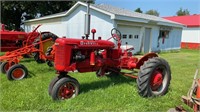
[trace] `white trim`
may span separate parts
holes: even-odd
[[[24,23],[32,22],[37,21],[48,19],[56,18],[66,16],[70,14],[74,9],[75,11],[75,7],[76,8],[80,5],[86,6],[88,5],[82,2],[78,1],[75,5],[70,8],[66,13],[58,15],[51,16],[51,15],[47,17],[43,17],[29,20],[25,21]],[[115,18],[115,15],[106,11],[99,9],[91,5],[90,4],[90,8],[103,13],[108,15],[112,17],[110,18],[113,19]]]
[[[156,24],[159,25],[170,26],[182,28],[186,25],[180,24],[176,23],[178,24],[174,23],[166,22],[163,22],[160,21]]]
[[[115,18],[117,20],[123,20],[133,22],[145,23],[149,23],[147,22],[149,21],[141,18],[130,17],[126,16],[116,15]]]

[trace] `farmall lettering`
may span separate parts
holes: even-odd
[[[86,46],[91,45],[92,46],[93,45],[97,45],[99,44],[95,42],[85,41],[87,42],[83,41],[80,41],[80,45],[88,45]]]

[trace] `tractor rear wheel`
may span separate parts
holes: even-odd
[[[55,41],[55,40],[59,37],[54,34],[49,32],[48,33],[44,33],[41,35],[42,41],[52,38],[52,40],[51,41],[47,41],[43,43],[43,51],[44,49],[43,53],[47,53],[46,52],[48,48],[49,47],[53,45]],[[36,62],[40,63],[44,63],[46,61],[40,58],[40,52],[35,52],[37,53],[33,53],[33,56]],[[39,37],[35,39],[34,43],[38,43],[40,41],[40,37]],[[40,47],[40,45],[38,44],[34,46],[36,47],[35,48],[39,49]]]
[[[55,55],[51,53],[53,49],[52,45],[51,47],[47,48],[47,50],[45,54],[47,56],[48,56]],[[54,62],[50,60],[47,59],[46,61],[48,66],[51,67],[55,66],[54,65]]]
[[[64,77],[62,78],[55,83],[52,89],[51,95],[54,101],[55,100],[63,100],[71,98],[73,98],[78,95],[79,91],[79,86],[80,86],[78,81],[75,79],[71,77]]]
[[[168,88],[170,84],[171,76],[171,72],[170,67],[168,63],[168,62],[161,58],[157,57],[147,60],[140,68],[140,69],[137,80],[138,90],[140,95],[144,97],[151,97],[160,96],[166,94],[168,90]]]
[[[26,67],[24,65],[20,64],[16,64],[11,67],[9,69],[7,73],[7,79],[10,80],[20,80],[26,78],[28,75],[28,71]]]

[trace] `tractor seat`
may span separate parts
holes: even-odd
[[[122,51],[124,51],[128,49],[129,50],[134,50],[134,49],[133,45],[122,45],[121,47]]]

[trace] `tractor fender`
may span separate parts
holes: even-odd
[[[156,57],[157,57],[159,56],[155,53],[149,53],[145,55],[141,58],[139,60],[136,65],[136,68],[139,69],[140,69],[140,68],[144,63],[146,61],[151,58]]]

